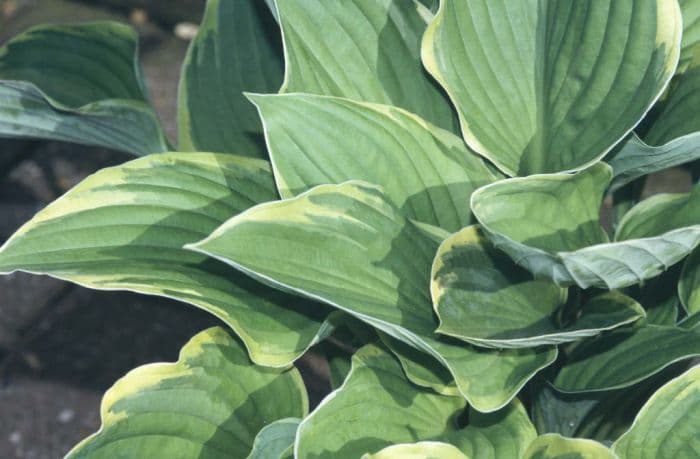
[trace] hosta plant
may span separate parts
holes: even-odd
[[[141,157],[95,173],[29,220],[0,248],[0,269],[49,275],[95,289],[121,289],[172,298],[215,314],[223,326],[198,333],[182,350],[178,362],[144,366],[129,373],[104,395],[101,428],[70,451],[68,458],[621,458],[685,458],[700,457],[700,369],[692,367],[700,346],[700,184],[675,193],[643,193],[648,174],[680,165],[695,173],[700,144],[700,0],[323,0],[209,0],[203,21],[182,68],[178,105],[179,140],[167,139],[150,104],[139,63],[136,36],[128,27],[112,23],[36,27],[9,41],[0,53],[0,134],[15,137],[36,137],[105,146]],[[311,348],[327,357],[333,390],[313,411],[295,362]]]

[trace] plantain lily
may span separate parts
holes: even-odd
[[[700,184],[684,193],[663,193],[644,199],[638,191],[650,173],[700,160],[700,0],[276,0],[208,0],[201,27],[184,61],[179,90],[177,148],[164,136],[141,75],[135,32],[114,22],[34,28],[14,38],[0,50],[0,136],[41,138],[112,147],[142,157],[96,172],[27,222],[0,249],[0,273],[19,271],[48,275],[95,289],[120,289],[172,298],[212,313],[227,327],[203,331],[182,349],[178,362],[149,365],[130,372],[104,395],[101,429],[74,447],[67,458],[522,458],[696,458],[700,374],[691,359],[700,355]],[[306,389],[294,362],[313,347],[328,358],[333,391],[309,413]],[[609,222],[600,215],[611,200],[619,218]]]

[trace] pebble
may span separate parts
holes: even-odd
[[[21,433],[17,431],[13,431],[9,436],[8,438],[9,442],[13,445],[17,445],[21,442],[22,438],[22,434]]]
[[[61,410],[57,418],[58,422],[63,423],[61,424],[66,424],[70,422],[74,419],[75,415],[75,414],[74,410],[70,409],[64,409],[62,410]]]

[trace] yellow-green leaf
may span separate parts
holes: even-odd
[[[321,301],[346,312],[422,352],[429,354],[450,371],[460,391],[474,407],[482,411],[494,411],[504,406],[533,375],[556,359],[556,348],[544,347],[501,351],[483,350],[434,334],[437,323],[432,310],[428,287],[431,263],[439,242],[405,218],[378,188],[359,182],[349,182],[341,185],[321,185],[295,198],[260,205],[228,221],[204,240],[189,247],[225,261],[254,277],[275,287]]]
[[[189,151],[224,152],[256,157],[266,157],[261,124],[254,106],[243,95],[243,91],[266,92],[276,92],[282,83],[283,71],[282,40],[277,26],[267,5],[258,0],[208,0],[203,19],[196,37],[191,43],[183,66],[179,87],[178,113],[179,135],[179,149]]]
[[[67,455],[67,459],[113,459],[119,457],[165,459],[192,459],[201,458],[216,459],[245,458],[251,450],[258,431],[279,419],[293,417],[302,418],[308,411],[308,399],[301,376],[294,367],[283,370],[253,366],[249,361],[244,348],[221,328],[212,328],[198,334],[183,347],[177,362],[146,365],[131,371],[106,392],[101,405],[102,426],[100,430],[80,443]]]
[[[666,384],[653,395],[640,411],[631,428],[613,445],[613,449],[621,459],[673,459],[697,457],[700,450],[700,437],[696,434],[700,421],[700,367],[696,366],[685,373]]]
[[[579,0],[573,1],[441,0],[439,10],[424,36],[422,54],[425,67],[445,88],[458,111],[464,138],[473,149],[488,158],[508,175],[524,175],[581,169],[600,159],[636,125],[663,91],[674,72],[679,57],[682,26],[681,14],[677,2],[662,0]]]
[[[46,274],[92,288],[108,290],[118,289],[169,297],[195,305],[219,317],[241,337],[256,363],[275,366],[286,366],[331,330],[324,322],[328,309],[322,305],[274,291],[211,258],[183,249],[183,245],[203,238],[232,216],[257,203],[277,199],[268,163],[262,161],[225,154],[192,153],[188,154],[169,153],[147,156],[119,166],[104,169],[89,177],[38,214],[15,233],[0,249],[0,272],[5,273],[18,270],[40,274]]]
[[[286,65],[285,80],[281,92],[298,92],[343,97],[355,100],[393,105],[407,110],[442,128],[452,130],[456,123],[452,110],[447,99],[423,69],[420,58],[421,37],[432,15],[424,6],[413,0],[364,0],[342,1],[310,0],[276,1],[284,40]]]
[[[484,161],[468,149],[460,138],[396,107],[356,102],[345,99],[304,94],[287,94],[283,95],[250,95],[261,113],[277,185],[283,198],[292,197],[317,185],[359,179],[382,186],[388,198],[410,218],[454,231],[472,222],[471,212],[466,204],[474,190],[499,178],[485,165]]]

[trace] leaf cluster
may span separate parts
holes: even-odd
[[[139,63],[136,33],[116,22],[36,27],[16,37],[0,50],[0,135],[77,142],[123,150],[140,158],[96,172],[27,222],[0,249],[0,273],[19,271],[48,275],[95,289],[120,289],[172,298],[210,312],[225,325],[198,333],[182,350],[177,362],[135,368],[104,395],[101,429],[73,448],[67,458],[473,458],[692,458],[700,452],[700,368],[692,365],[700,346],[700,184],[679,193],[643,194],[648,174],[682,165],[696,175],[700,144],[700,0],[345,0],[208,0],[203,22],[183,64],[179,89],[177,146],[166,138],[150,102]],[[327,358],[334,390],[310,413],[305,385],[293,363],[312,347]]]

